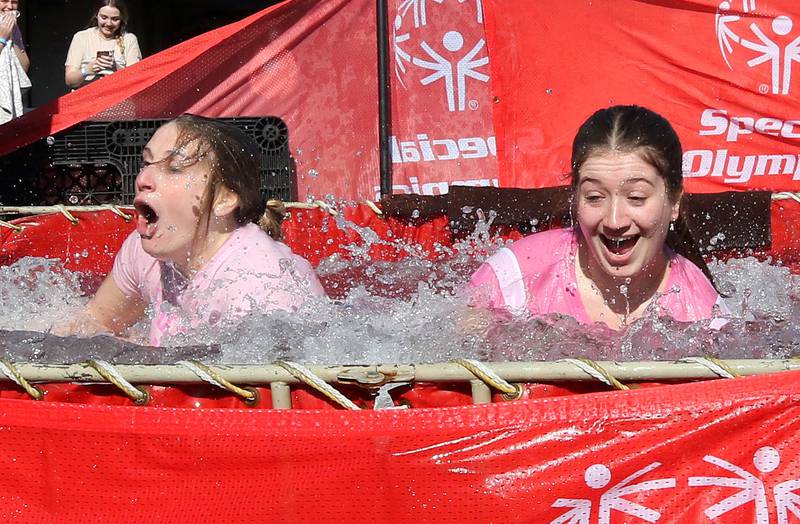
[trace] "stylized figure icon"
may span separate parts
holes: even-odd
[[[793,62],[800,62],[800,35],[787,45],[784,52],[784,66],[783,75],[782,94],[788,94],[789,92]],[[792,21],[787,16],[788,22],[784,22],[784,26],[788,26],[787,33],[791,31]]]
[[[660,462],[655,462],[632,474],[602,494],[598,506],[598,524],[610,524],[612,509],[651,523],[657,522],[661,517],[660,512],[622,498],[626,496],[647,491],[676,487],[676,482],[674,478],[655,479],[634,484],[630,483],[661,466]],[[567,499],[559,498],[551,506],[558,508],[573,508],[555,519],[549,524],[590,524],[592,513],[592,501],[587,499]],[[611,471],[605,465],[595,464],[586,469],[584,476],[585,484],[594,489],[600,489],[605,487],[611,482]]]
[[[418,28],[427,24],[426,6],[426,0],[402,0],[398,6],[398,17],[402,19],[405,16],[409,9],[413,9],[414,27]]]
[[[402,19],[400,15],[397,15],[395,19],[393,32],[395,63],[395,72],[398,79],[403,86],[406,87],[401,75],[406,73],[406,63],[411,63],[412,59],[411,55],[403,49],[402,44],[410,39],[410,35],[408,33],[398,34],[402,24]]]
[[[689,486],[698,487],[712,486],[738,488],[738,492],[707,508],[703,513],[712,520],[751,502],[755,503],[755,524],[770,524],[770,519],[766,489],[762,480],[755,475],[729,462],[707,454],[703,460],[735,474],[735,477],[689,477],[688,482]],[[789,512],[800,518],[800,496],[794,490],[800,488],[800,480],[792,479],[773,486],[773,494],[776,507],[778,524],[787,524]],[[780,465],[780,455],[774,447],[765,446],[758,449],[753,455],[753,464],[761,475],[773,472]]]
[[[457,93],[458,111],[464,111],[466,104],[466,78],[469,77],[484,82],[489,81],[489,76],[476,70],[478,68],[487,64],[489,60],[488,55],[475,60],[475,56],[483,49],[485,42],[481,38],[477,43],[465,56],[458,60],[454,71],[451,62],[433,50],[427,42],[423,41],[420,46],[434,61],[429,61],[414,57],[412,60],[414,64],[434,72],[420,80],[423,85],[428,85],[440,79],[444,80],[449,112],[456,111],[456,85]],[[461,51],[464,45],[463,35],[456,31],[448,31],[443,38],[443,47],[453,53]]]
[[[738,33],[735,26],[741,21],[741,16],[732,10],[732,6],[730,0],[725,0],[720,3],[715,16],[715,28],[719,49],[726,64],[730,69],[734,69],[728,57],[734,53],[734,43],[759,54],[747,61],[748,67],[755,67],[769,62],[771,75],[771,84],[770,89],[773,94],[789,94],[794,62],[800,62],[800,35],[783,48],[769,36],[755,23],[751,23],[748,28],[752,36],[748,38]],[[772,19],[770,29],[773,34],[780,37],[790,34],[794,25],[793,20],[789,16],[781,15]],[[755,0],[742,0],[742,12],[750,13],[755,11]]]
[[[724,1],[720,4],[715,17],[715,25],[718,43],[722,55],[728,67],[733,69],[728,59],[728,55],[733,53],[733,48],[730,41],[738,43],[740,40],[739,36],[730,28],[730,24],[734,23],[740,20],[740,16],[733,14],[727,14],[731,7],[729,1]]]
[[[482,0],[475,0],[476,6],[476,20],[478,24],[483,24],[483,17]],[[437,4],[441,4],[446,0],[434,0]],[[464,4],[467,0],[458,0],[459,4]]]
[[[761,55],[747,61],[748,66],[753,67],[766,62],[771,62],[772,89],[772,93],[776,94],[779,93],[780,73],[781,49],[778,45],[765,35],[757,25],[754,23],[750,25],[750,29],[754,35],[758,38],[761,43],[755,43],[743,38],[740,39],[741,45],[749,49],[761,53]],[[793,24],[790,18],[785,16],[777,16],[773,21],[771,25],[773,33],[782,36],[788,34],[791,30]],[[784,76],[784,85],[786,89],[782,94],[788,94],[788,87],[791,77],[791,61],[785,58],[786,65],[789,65],[788,75]]]

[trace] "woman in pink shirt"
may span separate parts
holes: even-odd
[[[595,112],[580,128],[573,142],[572,163],[573,214],[577,227],[533,234],[518,241],[489,258],[470,279],[475,304],[495,311],[540,316],[556,313],[569,315],[583,323],[602,322],[614,329],[619,329],[639,318],[651,307],[682,322],[714,318],[728,311],[712,284],[711,276],[692,239],[681,213],[683,187],[681,143],[671,125],[660,115],[639,106],[615,106]],[[723,325],[724,320],[716,319],[711,326]]]
[[[260,193],[260,153],[256,145],[241,131],[233,126],[193,115],[183,115],[159,128],[144,148],[142,169],[136,179],[135,207],[138,213],[136,230],[126,240],[116,257],[112,271],[88,304],[81,318],[58,331],[89,335],[108,331],[120,335],[149,311],[152,316],[149,336],[151,345],[163,345],[166,338],[200,329],[217,329],[230,325],[247,314],[276,310],[293,311],[309,298],[325,296],[311,265],[280,242],[280,201],[265,204]]]

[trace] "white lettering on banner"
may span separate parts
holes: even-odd
[[[688,486],[693,487],[706,487],[710,486],[740,490],[705,509],[704,513],[710,520],[714,520],[744,505],[752,502],[755,507],[755,523],[760,524],[770,524],[768,496],[772,495],[776,508],[778,524],[787,524],[789,513],[800,518],[800,496],[796,491],[800,486],[800,480],[794,479],[782,482],[773,486],[772,493],[768,493],[761,476],[771,473],[777,469],[781,460],[779,452],[773,447],[765,446],[758,449],[753,456],[753,463],[758,473],[754,474],[723,459],[710,455],[704,457],[704,461],[734,474],[734,476],[721,476],[717,477],[703,476],[693,476],[688,478]]]
[[[705,109],[701,115],[700,122],[701,128],[698,135],[705,136],[725,135],[726,141],[731,142],[737,142],[740,135],[750,134],[754,132],[758,134],[793,139],[800,139],[800,120],[796,119],[788,120],[767,117],[737,116],[728,117],[725,109]]]
[[[725,148],[718,150],[693,150],[685,151],[683,155],[683,172],[685,178],[724,177],[723,182],[729,184],[743,184],[749,182],[753,177],[785,175],[791,175],[794,182],[800,180],[800,155],[782,154],[764,154],[743,156],[730,154]]]
[[[490,156],[496,156],[496,142],[495,137],[491,136],[485,139],[481,137],[468,137],[455,139],[451,138],[430,139],[426,133],[416,134],[416,140],[399,141],[396,136],[391,136],[392,158],[392,163],[412,163],[426,161],[439,161],[456,160],[460,158],[469,159],[486,158]]]
[[[448,193],[450,185],[454,185],[474,187],[499,187],[499,180],[486,178],[481,179],[446,181],[438,181],[425,183],[420,186],[418,177],[412,176],[409,179],[409,184],[393,184],[392,191],[395,194],[409,194],[434,195],[439,195]],[[376,201],[381,199],[380,186],[373,186]]]

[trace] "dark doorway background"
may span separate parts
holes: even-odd
[[[37,107],[66,93],[67,89],[64,83],[64,62],[69,44],[74,33],[85,28],[99,4],[99,0],[20,0],[20,24],[31,61],[30,77],[33,85],[29,94],[27,105]],[[130,12],[128,30],[137,36],[144,58],[192,37],[241,19],[278,2],[274,0],[232,0],[228,1],[210,0],[128,0],[127,4]]]

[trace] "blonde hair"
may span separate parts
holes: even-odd
[[[265,211],[258,221],[259,227],[275,240],[278,241],[282,240],[283,236],[281,224],[286,214],[286,206],[280,199],[268,199]]]
[[[117,37],[117,42],[119,47],[121,51],[121,58],[126,61],[125,62],[125,63],[127,67],[127,60],[125,56],[125,54],[124,33],[120,33]]]

